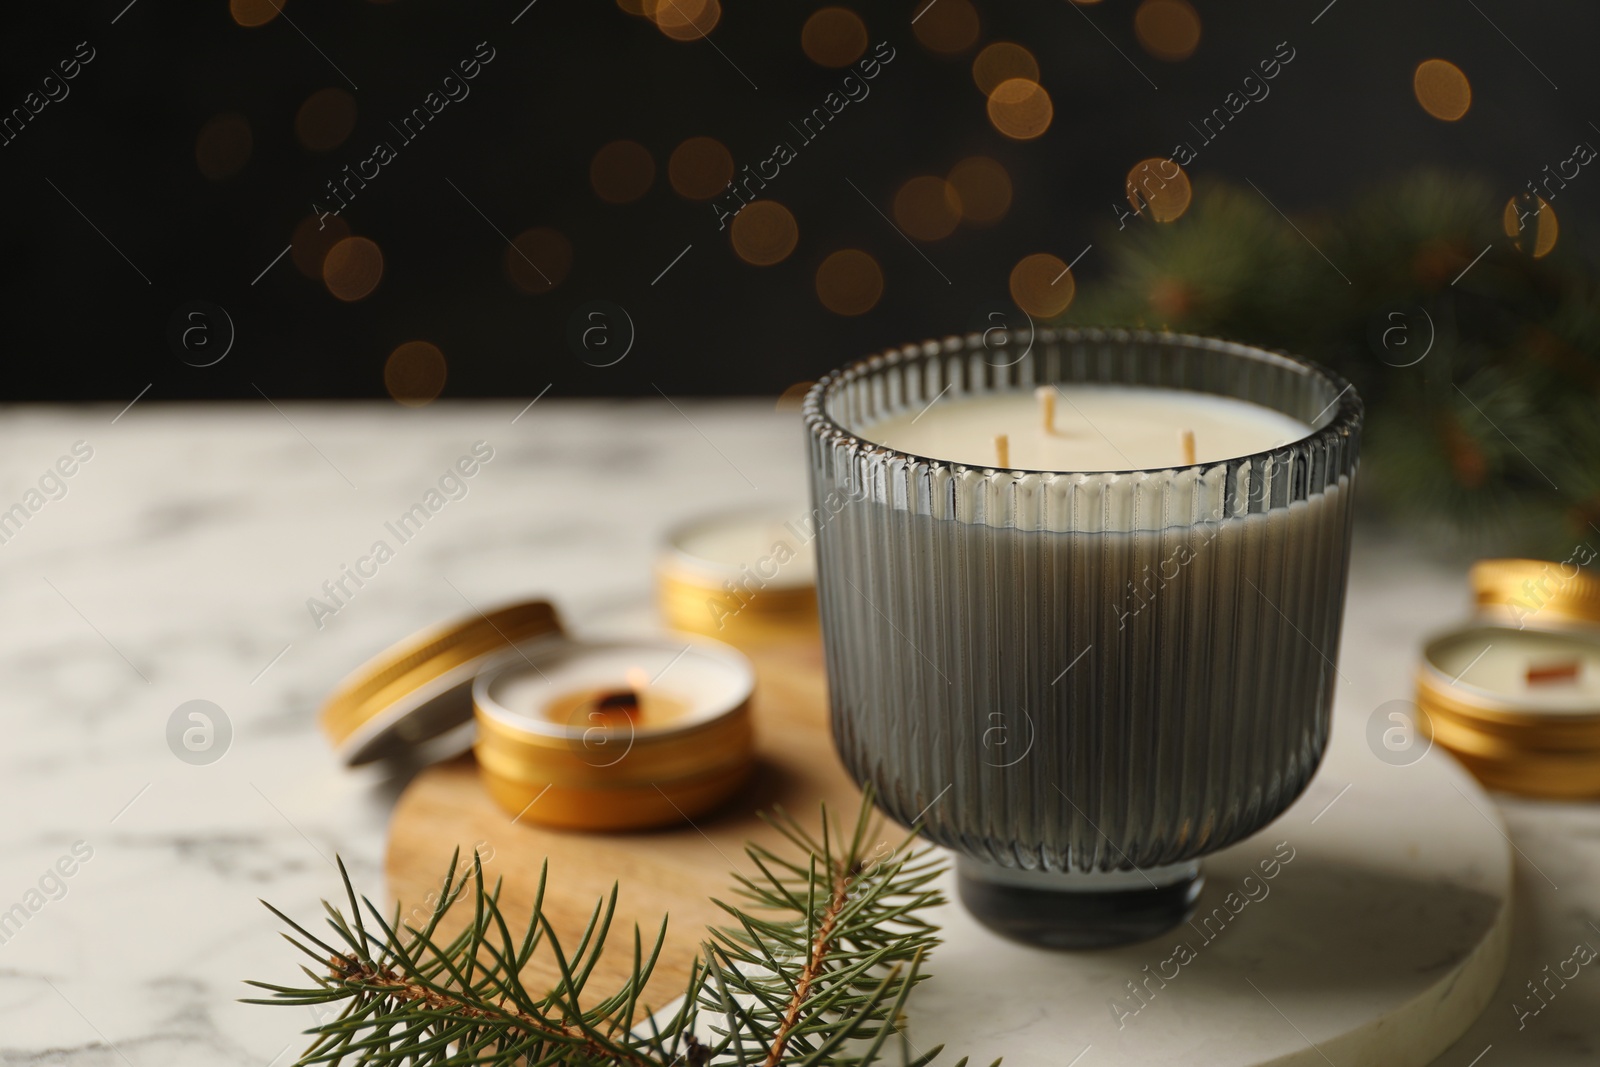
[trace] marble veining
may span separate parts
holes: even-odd
[[[362,890],[381,898],[384,833],[396,783],[338,768],[314,725],[317,701],[349,668],[400,635],[444,617],[527,594],[552,596],[575,628],[635,622],[648,614],[654,542],[670,524],[702,510],[776,500],[804,512],[803,441],[796,413],[776,413],[769,401],[592,402],[545,398],[517,418],[526,402],[439,404],[416,412],[378,404],[168,406],[145,399],[117,419],[121,406],[9,408],[0,419],[0,508],[20,499],[47,465],[81,439],[95,448],[62,497],[44,506],[0,547],[0,669],[8,742],[0,746],[0,914],[23,900],[77,841],[94,851],[0,946],[0,1065],[260,1067],[292,1062],[309,1015],[238,1004],[244,978],[289,979],[295,966],[258,896],[303,917],[339,887],[331,858],[341,854]],[[1600,969],[1587,968],[1520,1029],[1514,1007],[1543,968],[1569,958],[1576,941],[1600,939],[1600,807],[1499,798],[1516,854],[1516,916],[1508,975],[1480,1021],[1436,1063],[1444,1067],[1508,1064],[1590,1064],[1600,1046]],[[1411,662],[1423,634],[1459,619],[1468,606],[1461,566],[1438,562],[1432,545],[1365,529],[1355,549],[1336,716],[1362,720],[1384,701],[1409,696]],[[304,603],[478,440],[492,444],[496,457],[319,630]],[[174,708],[191,699],[213,700],[229,715],[234,738],[220,761],[192,767],[169,752],[164,731]]]

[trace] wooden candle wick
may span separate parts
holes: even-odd
[[[1183,457],[1183,464],[1187,466],[1197,464],[1196,454],[1195,437],[1193,430],[1183,429],[1180,433],[1180,439]]]
[[[1039,402],[1043,430],[1046,435],[1053,435],[1055,431],[1055,407],[1056,391],[1053,386],[1042,386],[1036,389],[1036,396]]]
[[[1008,435],[1001,434],[994,437],[994,444],[997,455],[997,467],[1006,468],[1010,466],[1009,445]]]
[[[1577,683],[1581,670],[1581,660],[1576,658],[1552,663],[1531,664],[1527,667],[1526,680],[1529,686],[1547,685],[1554,683]]]

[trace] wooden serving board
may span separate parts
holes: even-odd
[[[665,914],[670,918],[665,944],[649,988],[649,1003],[657,1008],[680,993],[708,925],[726,925],[727,917],[709,898],[732,900],[732,869],[755,872],[742,850],[747,841],[760,841],[776,847],[781,839],[756,813],[780,805],[810,826],[818,822],[818,805],[826,802],[831,816],[852,820],[861,796],[838,762],[828,731],[826,693],[820,642],[814,635],[796,643],[747,651],[756,667],[757,685],[752,707],[757,733],[757,765],[746,788],[719,810],[680,827],[646,832],[594,834],[548,829],[513,819],[489,799],[471,755],[422,770],[402,792],[392,816],[386,864],[389,893],[405,913],[426,917],[455,847],[467,858],[475,847],[487,856],[485,875],[504,879],[501,902],[516,934],[526,927],[543,862],[550,862],[544,909],[568,953],[584,931],[597,901],[621,884],[608,952],[591,977],[590,989],[607,996],[625,980],[632,965],[632,926],[637,923],[648,948]],[[558,978],[548,953],[541,950],[524,976],[531,989],[543,989]],[[455,922],[441,924],[453,935],[471,916],[464,907]]]

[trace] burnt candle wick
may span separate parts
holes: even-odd
[[[622,714],[631,718],[636,716],[640,709],[639,695],[636,690],[629,689],[625,690],[615,690],[603,693],[595,699],[595,709],[602,714]]]

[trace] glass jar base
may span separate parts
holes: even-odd
[[[1128,872],[1066,873],[1018,870],[962,858],[956,859],[958,891],[962,905],[981,925],[1008,939],[1040,947],[1067,950],[1102,948],[1139,942],[1152,938],[1184,922],[1192,913],[1204,881],[1198,861]]]

